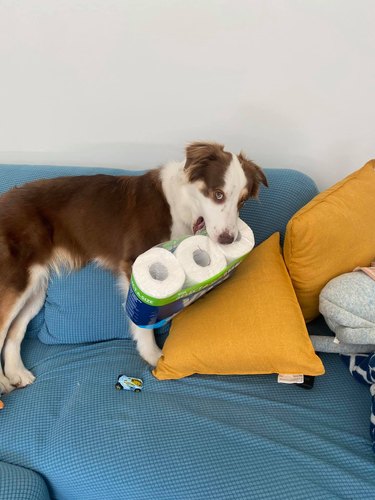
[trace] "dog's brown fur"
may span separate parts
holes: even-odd
[[[0,265],[1,287],[22,291],[27,283],[27,271],[32,264],[46,265],[51,264],[55,257],[56,248],[66,254],[73,267],[81,267],[91,260],[103,258],[104,265],[114,271],[125,271],[129,279],[132,264],[137,256],[152,246],[168,239],[170,235],[171,219],[169,207],[161,189],[158,169],[141,176],[115,176],[105,175],[65,177],[33,182],[12,190],[0,197]]]

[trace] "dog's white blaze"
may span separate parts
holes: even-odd
[[[225,199],[224,203],[217,203],[209,198],[202,196],[202,216],[204,217],[207,231],[212,240],[217,241],[220,235],[224,233],[228,233],[236,238],[238,234],[237,219],[238,221],[238,203],[247,185],[247,180],[237,156],[232,155],[232,160],[229,165],[225,174],[223,191],[225,195]]]

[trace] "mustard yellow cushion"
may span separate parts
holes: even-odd
[[[194,374],[267,374],[272,373],[318,375],[325,373],[323,365],[315,353],[309,338],[300,308],[280,251],[279,234],[275,233],[252,251],[231,278],[187,308],[174,318],[170,333],[165,343],[162,356],[153,372],[158,379],[176,379]]]
[[[373,160],[329,189],[319,194],[309,203],[295,214],[287,225],[284,247],[284,257],[304,316],[307,321],[314,319],[319,313],[319,294],[328,281],[337,276],[351,271],[357,266],[369,266],[375,254],[375,161]]]

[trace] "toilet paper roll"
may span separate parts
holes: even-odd
[[[176,258],[174,254],[163,248],[158,247],[154,247],[139,256],[135,261],[133,265],[132,271],[135,282],[142,292],[154,298],[161,299],[166,298],[176,293],[182,289],[185,281],[185,274],[183,268]]]
[[[242,257],[248,253],[253,249],[255,242],[253,231],[251,229],[245,222],[238,218],[238,234],[237,238],[233,243],[225,245],[223,244],[218,244],[218,246],[225,256],[228,264],[237,259],[238,258]]]
[[[225,256],[215,243],[206,236],[202,235],[196,235],[183,240],[176,249],[174,254],[184,270],[186,276],[185,287],[191,286],[213,277],[225,268],[227,264]]]

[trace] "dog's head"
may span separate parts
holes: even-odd
[[[245,156],[242,152],[238,155],[233,154],[224,150],[224,146],[216,143],[192,143],[186,149],[186,161],[184,169],[186,174],[192,203],[193,223],[193,232],[197,231],[205,226],[208,234],[211,239],[222,244],[230,244],[237,238],[238,232],[237,224],[239,209],[248,198],[257,196],[259,189],[260,183],[268,186],[267,180],[262,170]]]

